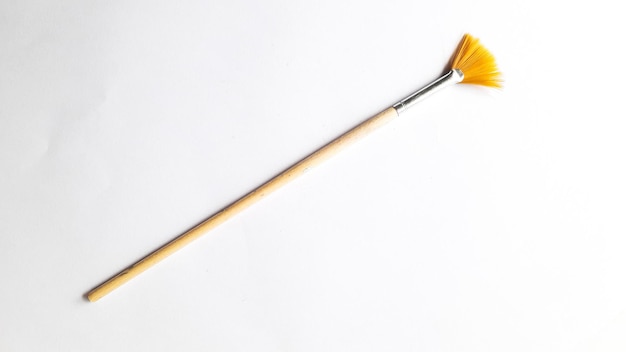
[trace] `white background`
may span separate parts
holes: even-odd
[[[623,93],[625,21],[618,1],[304,1],[300,0],[140,1],[4,1],[0,1],[0,351],[625,351],[626,343],[625,111]],[[495,55],[507,81],[501,92],[460,85],[435,95],[378,132],[287,186],[98,302],[90,304],[82,297],[87,291],[351,127],[437,77],[465,31],[479,37]]]

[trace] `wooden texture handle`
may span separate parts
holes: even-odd
[[[87,296],[89,301],[94,302],[183,247],[189,243],[248,207],[320,163],[352,143],[389,121],[398,116],[397,110],[391,107],[365,121],[308,156],[262,185],[210,217],[190,230],[171,241],[89,292]]]

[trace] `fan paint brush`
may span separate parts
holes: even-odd
[[[448,86],[458,83],[465,83],[497,88],[501,86],[500,73],[497,68],[493,55],[483,47],[477,39],[465,33],[450,63],[449,72],[385,110],[358,125],[308,156],[259,187],[210,217],[185,233],[179,236],[134,264],[87,293],[86,297],[92,302],[96,301],[191,242],[250,206],[352,143],[406,111],[411,106],[434,93]]]

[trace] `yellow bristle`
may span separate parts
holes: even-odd
[[[451,64],[451,69],[460,69],[464,75],[462,83],[479,85],[498,88],[502,86],[501,74],[498,69],[493,55],[480,43],[478,39],[468,34],[465,34],[458,47]]]

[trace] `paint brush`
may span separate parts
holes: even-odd
[[[190,230],[174,239],[87,293],[88,300],[94,302],[201,236],[283,186],[349,145],[402,114],[410,107],[434,93],[446,87],[461,83],[472,84],[496,88],[501,87],[501,79],[494,57],[475,37],[465,33],[450,63],[447,73],[383,111],[361,123],[352,129],[338,137],[262,185],[208,218]]]

